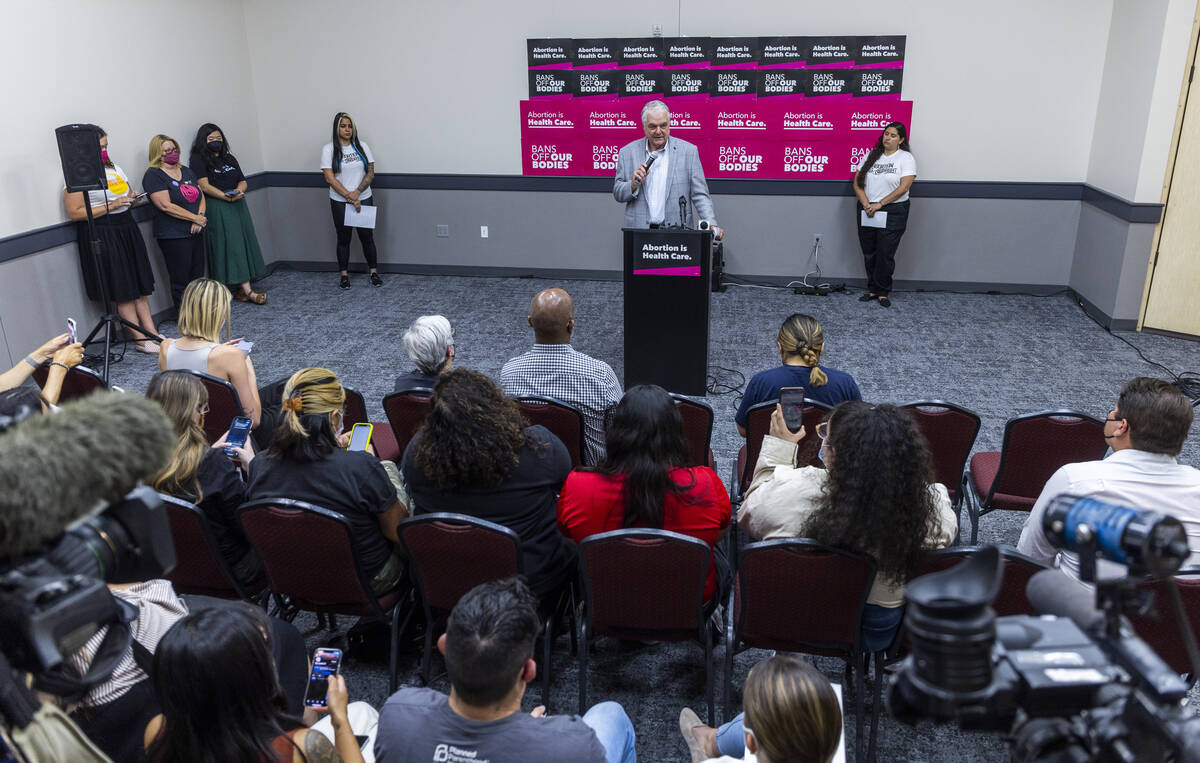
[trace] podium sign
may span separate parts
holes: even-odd
[[[706,393],[709,328],[711,248],[711,231],[680,229],[626,229],[624,234],[624,383],[626,388],[640,384],[656,384],[671,392],[700,396]]]

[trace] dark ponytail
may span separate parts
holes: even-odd
[[[907,130],[902,122],[892,122],[885,126],[884,130],[880,135],[875,146],[870,151],[863,166],[855,175],[854,184],[859,188],[865,188],[865,177],[883,153],[882,135],[889,128],[895,128],[900,138],[899,150],[910,151],[910,147],[907,138]]]

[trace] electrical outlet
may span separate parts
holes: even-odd
[[[437,224],[436,227],[436,237],[449,237],[449,226],[445,224]]]
[[[660,24],[652,24],[652,36],[657,37],[661,37],[663,34],[663,26]]]
[[[483,224],[480,228],[480,234],[481,238],[489,238],[489,227]]]

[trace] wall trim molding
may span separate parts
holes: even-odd
[[[1079,201],[1091,205],[1130,224],[1157,224],[1162,218],[1163,204],[1133,202],[1084,183],[1028,182],[918,181],[913,184],[912,195],[919,198]],[[382,173],[376,176],[374,187],[378,189],[461,191],[611,193],[613,181],[602,177],[577,177]],[[740,180],[714,179],[709,181],[710,192],[717,195],[852,197],[854,192],[847,181],[819,180]],[[0,263],[76,241],[75,222],[66,221],[0,238]],[[321,172],[264,171],[247,177],[249,192],[270,188],[326,188]],[[151,210],[147,204],[132,210],[137,222],[144,222],[150,218]]]

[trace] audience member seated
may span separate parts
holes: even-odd
[[[403,342],[406,352],[417,368],[413,371],[403,374],[396,379],[394,390],[399,391],[420,387],[432,388],[439,376],[451,370],[455,354],[454,331],[448,319],[440,315],[426,315],[417,318],[403,336]]]
[[[230,340],[222,344],[221,331],[224,327],[228,338],[232,296],[229,288],[216,281],[202,277],[189,283],[182,294],[177,326],[181,338],[164,340],[160,346],[158,365],[163,370],[189,370],[202,372],[230,382],[236,391],[245,415],[252,420],[254,429],[261,424],[262,412],[254,367],[249,354],[245,354],[236,345],[239,340]]]
[[[907,411],[892,405],[854,401],[841,404],[816,429],[823,442],[821,456],[828,469],[809,466],[794,468],[796,445],[806,435],[804,427],[795,435],[788,430],[779,405],[772,414],[769,433],[764,438],[752,481],[739,513],[739,526],[756,540],[807,536],[828,545],[868,554],[877,561],[877,573],[863,616],[863,650],[871,652],[885,649],[892,641],[903,616],[903,586],[929,550],[947,546],[957,534],[957,519],[944,485],[931,482],[931,462],[925,438]]]
[[[79,343],[69,343],[68,334],[62,334],[50,340],[27,355],[12,368],[0,375],[0,391],[12,389],[24,383],[36,369],[46,362],[50,363],[45,384],[41,391],[41,398],[44,405],[57,405],[63,382],[68,371],[83,360],[83,345]]]
[[[716,473],[707,466],[688,467],[688,450],[684,436],[682,420],[672,397],[659,386],[642,384],[628,391],[614,410],[606,435],[606,454],[598,467],[572,471],[559,496],[558,517],[560,531],[577,543],[592,535],[624,528],[660,528],[695,537],[714,547],[729,525],[731,510],[729,495]],[[707,602],[727,583],[727,562],[717,553],[704,590]]]
[[[345,393],[334,372],[321,368],[304,368],[292,375],[283,387],[283,414],[270,447],[251,461],[246,501],[268,498],[291,498],[341,513],[347,520],[376,594],[392,590],[403,577],[404,564],[395,547],[398,523],[409,514],[397,487],[400,483],[398,469],[390,462],[381,462],[372,452],[344,450],[350,435],[343,432]]]
[[[837,752],[842,732],[842,713],[837,695],[827,678],[807,661],[795,655],[781,654],[764,660],[750,669],[744,688],[744,711],[718,729],[705,726],[690,708],[684,708],[680,717],[680,728],[694,763],[709,759],[724,763],[745,760],[760,763],[829,763]]]
[[[755,374],[747,385],[734,421],[740,434],[745,438],[747,431],[749,409],[756,404],[777,399],[782,387],[804,387],[806,397],[833,406],[849,400],[861,400],[861,394],[855,380],[847,373],[819,365],[825,342],[822,327],[814,317],[797,313],[784,320],[777,337],[777,344],[783,365]]]
[[[493,381],[479,372],[459,369],[443,375],[434,388],[429,416],[406,450],[402,467],[414,513],[459,512],[510,527],[520,536],[526,577],[535,594],[544,599],[564,586],[576,564],[575,548],[557,531],[556,498],[572,466],[565,444],[542,426],[527,426],[515,402],[507,398]]]
[[[237,518],[237,508],[245,502],[246,488],[238,462],[246,469],[255,457],[249,440],[244,448],[236,448],[237,462],[225,455],[225,437],[210,447],[203,429],[204,417],[208,410],[208,391],[199,379],[185,372],[167,371],[154,375],[147,388],[146,397],[159,403],[175,427],[176,442],[169,464],[151,480],[156,490],[196,504],[204,513],[213,528],[220,552],[240,582],[246,583],[258,579],[263,573],[263,563],[252,550]]]
[[[521,763],[576,761],[596,763],[636,761],[634,729],[623,708],[612,701],[592,706],[582,718],[572,715],[545,716],[545,707],[540,705],[527,714],[520,709],[526,686],[535,676],[534,646],[540,629],[536,598],[519,577],[479,585],[462,597],[449,617],[446,633],[438,639],[438,648],[444,656],[451,690],[449,696],[428,688],[403,688],[387,700],[380,713],[375,755],[380,763],[445,761],[448,749],[453,751],[453,759]]]
[[[1082,496],[1129,507],[1155,510],[1173,516],[1184,524],[1192,553],[1186,564],[1200,564],[1200,470],[1176,461],[1188,434],[1194,417],[1192,405],[1174,384],[1153,378],[1137,377],[1124,386],[1113,409],[1106,417],[1103,434],[1113,452],[1103,460],[1068,464],[1057,470],[1046,483],[1026,521],[1017,546],[1019,551],[1045,564],[1054,564],[1075,579],[1079,578],[1079,559],[1076,553],[1057,550],[1046,538],[1043,528],[1043,517],[1048,504],[1060,495]],[[1097,565],[1097,577],[1103,579],[1127,576],[1125,566],[1100,559]]]
[[[355,732],[363,734],[373,727],[377,713],[363,702],[349,705],[345,678],[333,674],[328,681],[327,706],[330,722],[324,735],[319,726],[309,730],[301,718],[290,714],[274,665],[266,615],[247,604],[207,609],[187,615],[170,627],[159,643],[152,662],[153,693],[161,712],[144,727],[144,745],[150,761],[291,761],[301,763],[320,761],[363,762]]]
[[[535,344],[531,350],[506,362],[500,372],[500,384],[508,395],[516,397],[531,395],[551,397],[579,408],[583,414],[585,443],[584,462],[591,465],[599,463],[604,456],[606,419],[621,397],[621,386],[609,364],[574,350],[570,343],[575,324],[572,298],[565,290],[553,288],[542,291],[533,298],[528,323],[534,329]]]

